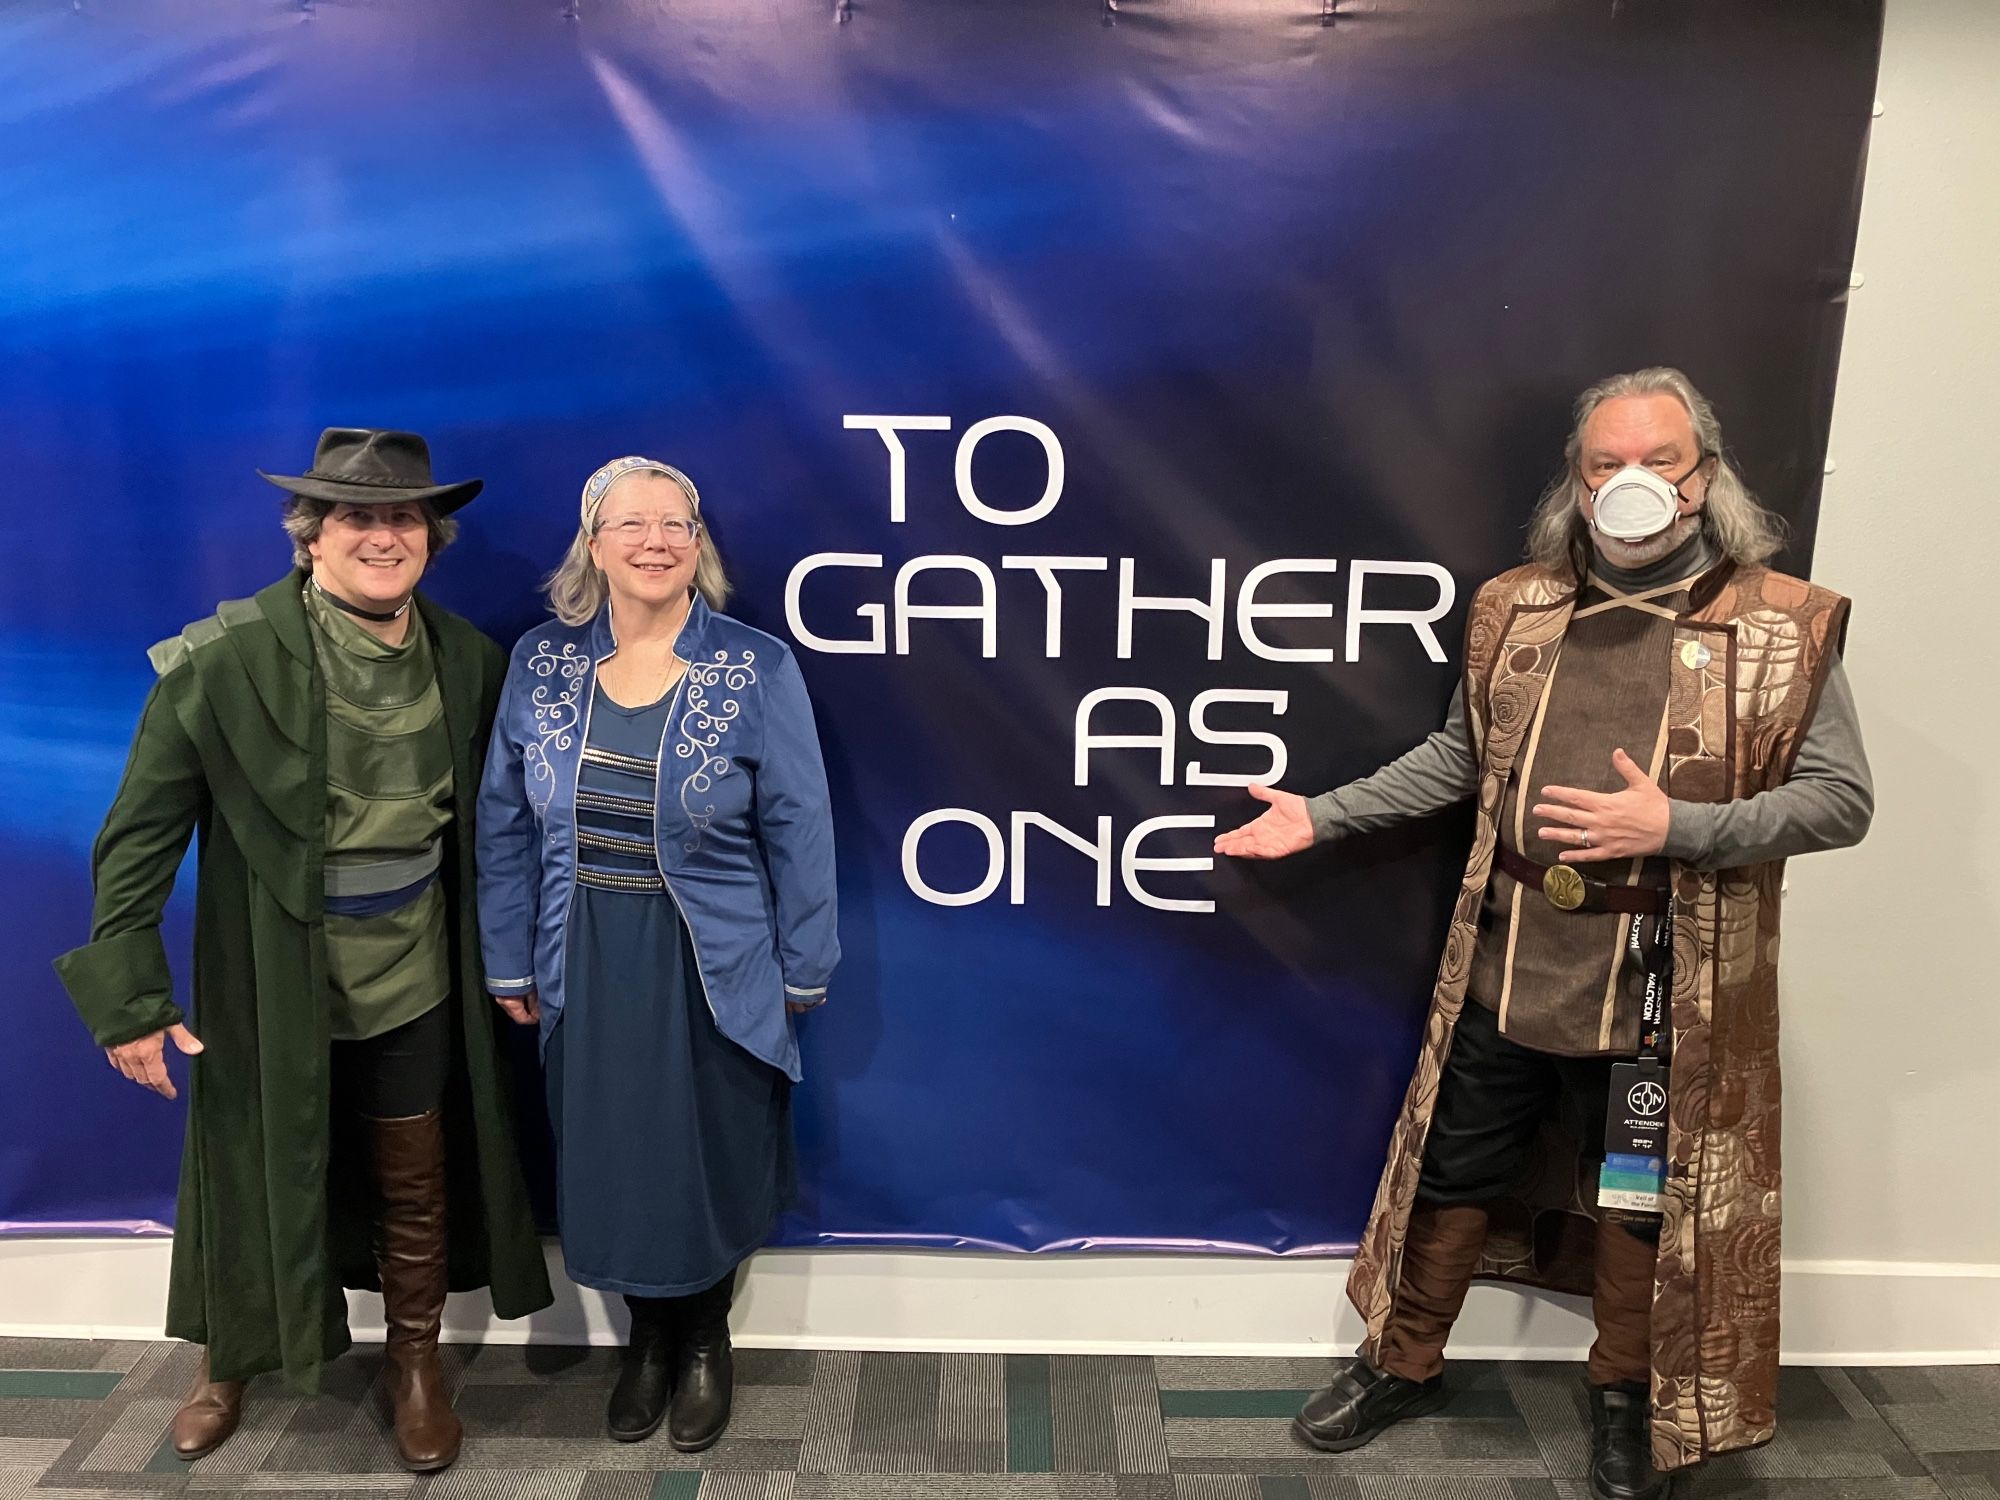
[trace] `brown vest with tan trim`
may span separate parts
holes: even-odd
[[[1668,668],[1676,617],[1687,610],[1692,577],[1673,585],[1628,595],[1591,579],[1580,596],[1541,704],[1506,788],[1498,825],[1499,843],[1542,866],[1555,864],[1569,844],[1541,839],[1532,809],[1549,785],[1609,793],[1625,788],[1611,758],[1621,748],[1657,781],[1664,770]],[[1495,869],[1487,890],[1467,997],[1497,1013],[1500,1032],[1520,1045],[1567,1057],[1637,1052],[1643,974],[1624,959],[1631,918],[1615,913],[1558,910],[1536,888],[1524,889],[1502,869]],[[1596,882],[1666,887],[1670,871],[1664,857],[1639,860],[1582,862],[1577,871]]]
[[[1676,897],[1670,1164],[1652,1318],[1654,1462],[1665,1470],[1769,1440],[1775,1430],[1780,1202],[1777,974],[1781,863],[1712,873],[1669,864]],[[1572,583],[1530,566],[1497,577],[1476,594],[1466,628],[1465,701],[1480,772],[1474,843],[1454,908],[1419,1055],[1347,1290],[1366,1322],[1371,1354],[1395,1304],[1411,1208],[1440,1078],[1472,973],[1508,788],[1542,708],[1578,602]],[[1665,641],[1667,681],[1661,776],[1673,798],[1712,803],[1750,797],[1787,778],[1844,633],[1849,604],[1837,594],[1768,570],[1723,564],[1697,582]],[[1552,1135],[1535,1180],[1495,1208],[1480,1273],[1587,1295],[1595,1227],[1576,1143]]]

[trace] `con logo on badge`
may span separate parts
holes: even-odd
[[[1680,655],[1685,666],[1692,670],[1701,670],[1712,660],[1712,653],[1705,644],[1697,640],[1689,640],[1682,644]]]
[[[1627,1103],[1638,1116],[1649,1119],[1657,1119],[1662,1115],[1667,1101],[1666,1092],[1657,1082],[1641,1081],[1628,1091]]]

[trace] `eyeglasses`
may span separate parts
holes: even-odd
[[[674,517],[654,518],[627,516],[614,521],[599,523],[598,534],[608,535],[623,545],[636,546],[641,544],[655,525],[659,526],[664,544],[674,549],[690,545],[701,532],[701,524],[698,520]]]

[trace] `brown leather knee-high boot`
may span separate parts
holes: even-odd
[[[438,1356],[438,1341],[447,1288],[444,1140],[441,1113],[434,1111],[406,1118],[370,1120],[381,1210],[378,1257],[387,1332],[386,1355],[396,1443],[404,1467],[420,1473],[445,1468],[459,1455],[463,1427],[453,1412]]]
[[[200,1368],[189,1391],[171,1424],[171,1439],[175,1455],[182,1460],[193,1461],[216,1449],[236,1431],[241,1419],[246,1382],[210,1380],[207,1353],[204,1348]]]
[[[1379,1366],[1388,1373],[1421,1383],[1442,1372],[1444,1348],[1462,1305],[1486,1237],[1489,1213],[1483,1205],[1419,1206],[1412,1209],[1393,1309],[1379,1344]]]
[[[1588,1358],[1588,1380],[1599,1387],[1632,1382],[1649,1387],[1651,1366],[1650,1319],[1658,1254],[1656,1218],[1634,1221],[1630,1229],[1620,1211],[1607,1210],[1599,1221],[1593,1285],[1593,1310],[1597,1336]]]

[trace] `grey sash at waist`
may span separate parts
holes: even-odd
[[[403,889],[428,880],[441,868],[442,840],[440,836],[432,840],[426,848],[414,854],[387,859],[355,862],[328,860],[324,868],[324,896],[330,899],[345,899],[378,895]]]

